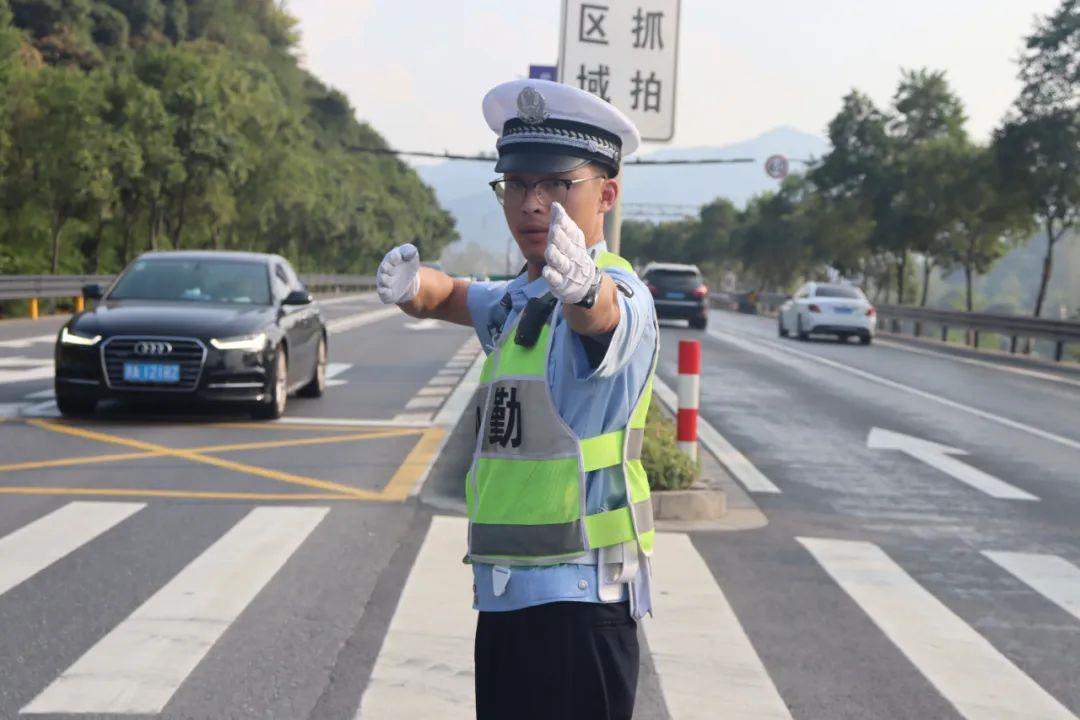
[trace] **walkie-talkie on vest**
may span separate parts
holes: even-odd
[[[521,319],[518,323],[514,341],[519,346],[530,348],[535,345],[557,302],[552,293],[548,292],[542,296],[530,299],[523,310]]]

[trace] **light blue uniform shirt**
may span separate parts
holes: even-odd
[[[608,267],[604,271],[633,294],[619,291],[620,319],[600,364],[595,369],[590,366],[582,340],[566,323],[561,308],[557,306],[547,377],[556,409],[578,437],[590,437],[619,429],[627,424],[634,405],[648,379],[657,340],[654,304],[649,290],[634,274]],[[535,568],[513,567],[503,595],[494,595],[491,564],[473,563],[475,594],[474,608],[481,611],[509,611],[556,601],[601,602],[598,592],[598,571],[595,565],[567,564]],[[530,283],[525,274],[507,282],[474,282],[469,286],[467,302],[474,327],[486,354],[492,352],[499,332],[509,331],[530,298],[543,296],[550,288],[542,276]],[[606,511],[626,504],[621,467],[600,469],[587,474],[587,513]],[[648,565],[642,562],[634,584],[635,615],[640,618],[650,610]],[[509,292],[513,307],[507,312],[501,301]],[[607,249],[603,241],[589,249],[595,253]],[[625,588],[620,600],[627,600]]]

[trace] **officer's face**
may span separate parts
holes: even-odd
[[[572,185],[562,199],[558,198],[570,217],[582,230],[588,246],[602,240],[604,214],[613,207],[619,191],[618,182],[613,179],[588,179],[607,174],[603,168],[589,164],[567,173],[546,175],[509,173],[504,177],[508,180],[522,180],[532,189],[537,182],[547,179],[586,180]],[[535,190],[524,193],[524,198],[518,202],[511,202],[509,196],[503,206],[508,225],[526,260],[533,264],[543,264],[550,221],[550,197],[537,197],[545,194],[542,189],[539,193]]]

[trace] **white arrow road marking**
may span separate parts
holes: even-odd
[[[347,380],[339,379],[335,379],[337,375],[344,373],[353,366],[351,363],[328,363],[326,370],[327,386],[330,387],[343,385],[347,383]]]
[[[429,318],[415,322],[406,324],[405,327],[411,330],[418,331],[437,329],[442,326],[438,320]]]
[[[870,432],[867,439],[867,448],[876,449],[898,450],[953,477],[959,481],[998,499],[1038,501],[1038,497],[1033,495],[952,457],[954,455],[967,455],[966,451],[875,427]]]
[[[1080,620],[1080,569],[1065,559],[1054,555],[1025,553],[985,551],[983,554],[1039,593],[1059,606]]]
[[[55,391],[52,387],[47,389],[31,393],[24,396],[24,399],[31,400],[53,399],[55,396]]]

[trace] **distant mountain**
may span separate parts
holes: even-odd
[[[767,156],[780,153],[795,161],[821,157],[829,148],[826,139],[789,127],[778,127],[754,139],[726,146],[666,149],[643,155],[642,159],[676,160],[714,158],[752,158],[755,162],[741,165],[713,165],[627,166],[624,173],[624,202],[628,205],[623,217],[641,214],[643,204],[666,204],[684,206],[699,206],[722,196],[741,206],[754,195],[777,188],[779,183],[766,175],[763,166]],[[500,208],[486,184],[495,177],[493,162],[465,161],[448,161],[444,163],[416,168],[422,179],[434,189],[441,204],[453,214],[462,240],[449,248],[447,252],[458,252],[469,243],[476,243],[491,256],[492,267],[484,268],[487,272],[503,272],[508,243],[512,243]],[[792,161],[792,169],[797,172],[803,165]]]

